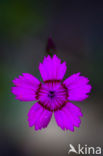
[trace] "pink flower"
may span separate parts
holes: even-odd
[[[81,77],[79,72],[68,77],[63,83],[62,80],[67,68],[65,62],[61,64],[61,60],[55,55],[51,58],[50,56],[44,58],[43,63],[40,63],[39,68],[39,70],[43,80],[43,84],[36,78],[30,74],[26,73],[23,73],[21,77],[20,75],[19,78],[15,78],[13,81],[15,87],[12,87],[12,93],[17,97],[15,98],[21,101],[32,101],[37,100],[37,103],[32,106],[28,114],[28,119],[29,125],[30,127],[35,126],[35,130],[38,130],[47,127],[47,126],[51,119],[53,112],[54,112],[55,119],[59,127],[60,127],[64,130],[69,130],[74,131],[74,126],[79,127],[81,122],[79,118],[83,116],[81,112],[80,108],[79,108],[70,102],[71,101],[81,101],[87,98],[88,97],[87,93],[89,93],[91,89],[91,85],[88,84],[89,81],[87,77],[82,76]]]

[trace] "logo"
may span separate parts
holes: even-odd
[[[80,146],[82,145],[78,144],[76,150],[75,147],[71,144],[69,144],[69,149],[68,154],[72,153],[79,154],[98,154],[98,155],[102,153],[102,148],[98,146],[99,147],[90,147],[86,145],[84,146]]]

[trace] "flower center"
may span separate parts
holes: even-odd
[[[55,96],[55,92],[53,91],[49,91],[48,96],[48,97],[53,98]]]
[[[40,84],[36,93],[36,99],[39,100],[38,102],[41,106],[50,111],[55,111],[59,110],[63,107],[65,106],[68,101],[68,91],[64,84],[63,85],[60,81],[56,80],[58,81],[54,80],[50,80],[46,81],[44,84]]]

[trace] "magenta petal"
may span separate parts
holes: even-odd
[[[61,63],[61,60],[55,55],[54,54],[53,58],[49,56],[44,58],[44,59],[43,63],[40,63],[39,67],[40,73],[44,81],[49,80],[54,80],[52,79],[57,80],[62,80],[66,71],[66,63],[64,62],[65,63]]]
[[[84,77],[85,76],[80,76],[80,73],[77,73],[72,75],[63,82],[68,89],[68,96],[69,94],[68,98],[69,100],[74,101],[81,101],[87,98],[88,96],[87,92],[88,94],[91,90],[91,85],[87,83],[89,82],[88,78]]]
[[[40,83],[40,81],[36,78],[30,74],[26,73],[22,73],[24,74],[21,76],[18,77],[20,78],[15,78],[13,81],[13,82],[15,86],[16,87],[12,87],[11,90],[14,95],[16,95],[16,99],[23,101],[32,101],[36,100],[35,97],[36,95],[35,94],[37,90]]]
[[[66,105],[67,106],[65,106],[60,110],[54,112],[54,115],[57,123],[59,127],[60,127],[64,130],[69,130],[74,131],[74,126],[77,127],[79,127],[81,122],[80,120],[80,116],[83,116],[79,108],[71,103],[68,102]]]
[[[30,110],[28,114],[28,119],[29,125],[30,127],[35,126],[35,130],[40,130],[38,129],[46,128],[48,124],[49,123],[52,116],[52,112],[49,111],[43,108],[40,104],[37,103],[33,105]]]

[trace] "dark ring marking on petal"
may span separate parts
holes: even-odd
[[[40,101],[38,102],[44,109],[48,109],[47,110],[52,112],[55,111],[61,110],[67,103],[69,101],[66,101],[58,108],[59,107],[52,109],[49,107],[45,105],[41,102]]]
[[[69,97],[68,92],[68,88],[64,85],[66,84],[61,83],[63,84],[61,84],[64,89],[65,89],[66,93],[66,97],[68,98]]]
[[[52,80],[48,80],[44,81],[44,83],[48,83],[53,82],[51,83],[55,82],[53,83],[60,82],[62,81],[60,80],[58,80],[54,79]]]
[[[38,101],[39,99],[39,92],[41,88],[42,84],[40,83],[36,92],[36,97],[35,97]]]

